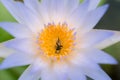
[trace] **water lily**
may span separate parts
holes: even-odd
[[[108,7],[108,4],[103,5],[98,7],[100,0],[85,0],[81,3],[77,0],[40,0],[42,1],[36,0],[24,0],[24,2],[22,2],[11,0],[1,0],[1,1],[8,10],[14,17],[18,22],[2,22],[1,21],[0,26],[14,36],[15,38],[13,39],[0,44],[0,56],[6,58],[0,66],[1,69],[11,68],[12,67],[19,66],[30,65],[24,72],[20,78],[18,79],[21,80],[40,80],[38,79],[45,80],[87,80],[86,76],[87,76],[95,80],[111,80],[111,78],[103,71],[99,65],[100,64],[117,64],[117,61],[109,55],[103,51],[100,49],[102,49],[119,41],[120,39],[120,33],[116,31],[107,30],[93,29],[98,22],[106,11]]]

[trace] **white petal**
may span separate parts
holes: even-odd
[[[56,18],[58,24],[59,22],[63,23],[62,22],[64,23],[66,19],[67,14],[68,16],[69,11],[73,10],[71,9],[73,8],[74,10],[74,7],[78,5],[78,0],[57,0],[56,3],[57,1],[56,6],[56,10],[57,14],[55,18]],[[72,6],[72,8],[70,7]],[[68,10],[69,8],[70,10]],[[72,4],[71,5],[71,3],[72,3]],[[69,5],[68,6],[68,4],[69,4]],[[68,11],[68,12],[67,13],[67,11]]]
[[[21,77],[17,80],[39,80],[40,76],[40,73],[38,73],[39,71],[36,72],[36,73],[31,71],[33,71],[32,68],[33,70],[33,66],[29,66],[24,72],[22,75],[23,76],[19,76]],[[37,67],[37,66],[36,65],[36,67]]]
[[[32,44],[32,40],[29,38],[25,38],[23,39],[14,39],[7,42],[5,44],[6,47],[12,48],[17,50],[20,51],[30,54],[34,54],[37,53],[33,51],[36,51],[33,49],[38,49],[35,47],[37,47],[33,42]]]
[[[0,46],[0,57],[5,58],[14,53],[15,51],[4,46],[4,43],[1,43]]]
[[[46,68],[45,63],[43,63],[38,59],[36,59],[33,64],[30,65],[27,70],[25,70],[23,74],[21,75],[23,76],[20,76],[19,80],[36,80],[40,79],[41,75],[39,74],[41,74],[41,70],[45,70],[44,69],[45,66]]]
[[[42,60],[41,59],[42,63],[40,62],[36,65],[41,64],[42,68],[40,69],[42,70],[41,73],[41,79],[44,80],[60,80],[58,79],[57,78],[55,75],[55,74],[53,70],[53,66],[55,66],[51,64],[51,61],[50,64],[47,60],[47,64],[45,60],[45,62]]]
[[[39,3],[42,3],[38,0],[24,0],[24,2],[25,6],[26,6],[30,9],[36,14],[37,18],[41,19],[39,21],[43,23],[44,24],[45,24],[45,20],[44,17],[46,17],[46,15],[45,14],[48,14],[47,12],[48,11],[44,12],[45,10],[45,9],[46,8],[42,7],[43,8],[42,11],[40,6],[42,5]],[[43,13],[44,13],[44,14],[44,15],[40,14]],[[49,18],[47,15],[47,19]],[[43,27],[41,26],[39,25],[39,27]],[[46,4],[45,7],[47,6]],[[48,22],[47,21],[47,23],[48,23]]]
[[[91,63],[93,62],[86,64],[83,66],[81,68],[84,74],[85,74],[91,78],[95,80],[112,80],[100,67],[96,64],[97,65],[93,64]]]
[[[69,23],[69,26],[73,28],[82,27],[80,25],[83,23],[84,19],[88,12],[89,2],[90,4],[89,0],[85,0],[82,4],[77,7],[67,18],[67,23]]]
[[[108,5],[103,5],[105,6],[98,7],[97,9],[90,11],[84,20],[84,21],[81,26],[78,30],[81,30],[82,33],[85,33],[89,31],[94,27],[95,27],[95,26],[104,14],[106,11],[108,7]]]
[[[117,64],[117,61],[111,56],[103,51],[96,49],[88,49],[90,50],[86,50],[80,53],[81,55],[97,63],[104,64]]]
[[[115,33],[114,34],[114,35],[107,39],[98,44],[96,47],[100,49],[103,49],[116,43],[120,41],[120,32],[118,31],[110,31]]]
[[[65,8],[66,2],[68,0],[64,1],[66,0],[52,0],[50,1],[51,5],[50,3],[50,8],[49,12],[50,14],[49,15],[52,23],[53,22],[57,24],[63,21],[61,20],[65,20],[62,18],[64,18],[66,14],[64,13],[66,6]]]
[[[83,74],[84,74],[90,77],[95,80],[111,80],[109,76],[103,71],[102,70],[98,65],[99,64],[93,63],[95,62],[89,59],[90,58],[85,57],[80,54],[76,54],[75,56],[77,57],[73,57],[71,61],[74,65],[74,67],[75,65],[77,69],[83,72]]]
[[[41,1],[38,7],[39,7],[38,11],[40,16],[42,17],[44,24],[49,25],[47,24],[51,22],[50,19],[50,11],[49,13],[50,9],[50,1],[52,0],[41,0]]]
[[[7,57],[0,66],[0,69],[4,69],[13,67],[26,65],[31,64],[33,62],[34,58],[32,55],[30,55],[20,52],[22,53],[15,53]]]
[[[70,69],[68,75],[70,79],[71,80],[87,80],[86,77],[82,72],[82,71],[79,70],[74,67]]]
[[[66,12],[69,14],[73,12],[80,4],[80,0],[65,0],[66,2]]]
[[[55,22],[56,23],[55,19],[56,20],[58,19],[54,18],[57,16],[57,12],[56,7],[57,7],[56,3],[57,5],[57,0],[51,0],[50,3],[49,9],[51,10],[49,10],[50,18],[51,22]]]
[[[18,21],[22,24],[26,24],[33,32],[38,33],[41,29],[42,27],[43,29],[43,24],[41,20],[43,19],[39,19],[36,15],[38,15],[33,12],[22,3],[20,2],[16,2],[12,0],[1,0],[1,1],[9,11],[16,19]]]
[[[70,20],[68,18],[71,17],[71,14],[73,13],[80,4],[80,1],[79,0],[65,0],[63,1],[64,3],[62,4],[63,7],[61,8],[61,6],[58,7],[61,8],[60,10],[63,12],[61,12],[57,10],[59,13],[60,16],[63,16],[61,17],[61,22],[66,22],[67,24],[68,20]],[[71,24],[70,21],[68,25]],[[60,0],[59,0],[60,1]],[[60,5],[60,4],[59,5]],[[63,9],[62,8],[63,8]]]
[[[62,61],[54,63],[53,70],[54,74],[58,79],[56,80],[68,80],[68,73],[69,69],[70,69],[68,65],[68,64],[70,64],[65,61]]]
[[[68,65],[63,62],[57,62],[50,64],[47,68],[42,71],[41,76],[42,80],[68,80],[68,76],[67,73],[69,69]]]
[[[41,79],[44,80],[57,80],[55,75],[51,72],[47,71],[46,72],[44,71],[45,72],[41,74]]]
[[[16,23],[5,22],[1,22],[0,25],[1,27],[14,36],[14,37],[21,38],[31,37],[31,31],[24,25]]]
[[[79,42],[81,46],[79,47],[84,48],[94,46],[95,46],[106,39],[111,37],[111,35],[112,37],[114,33],[110,31],[100,30],[93,30],[89,32],[82,37],[78,39],[80,39]],[[78,32],[78,36],[79,38],[79,34]]]
[[[39,9],[38,10],[39,6],[39,2],[40,4],[39,0],[24,0],[24,4],[33,11],[37,12]]]
[[[89,10],[93,10],[97,7],[101,0],[90,0]]]
[[[42,4],[41,7],[41,11],[42,15],[46,14],[45,15],[49,16],[49,19],[51,20],[46,20],[52,22],[53,22],[57,24],[58,22],[61,23],[65,21],[66,17],[67,15],[68,17],[68,13],[69,14],[78,6],[79,2],[79,0],[42,0],[41,3]],[[48,14],[45,13],[47,11]],[[43,13],[42,11],[44,11],[44,14]],[[47,19],[46,17],[45,19]]]

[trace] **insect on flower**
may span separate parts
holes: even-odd
[[[0,26],[14,36],[15,38],[13,39],[0,44],[0,52],[1,56],[5,58],[5,59],[0,66],[0,69],[4,69],[13,67],[18,66],[30,65],[23,73],[21,76],[18,80],[40,80],[38,79],[45,80],[87,80],[86,76],[87,76],[95,80],[111,80],[111,78],[100,68],[99,64],[117,64],[117,61],[112,57],[105,52],[100,49],[102,49],[106,47],[119,41],[120,41],[120,32],[118,31],[105,30],[97,29],[93,29],[94,27],[98,22],[106,11],[108,7],[108,3],[102,6],[98,6],[100,0],[85,0],[81,3],[77,0],[40,0],[42,1],[36,0],[24,0],[24,2],[17,1],[11,0],[1,0],[2,3],[8,10],[18,22],[0,22]]]

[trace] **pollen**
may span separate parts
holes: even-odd
[[[38,44],[44,55],[46,55],[48,57],[52,57],[57,59],[61,59],[59,58],[69,55],[74,47],[74,39],[73,30],[69,29],[67,25],[68,24],[56,24],[58,25],[54,24],[48,24],[48,25],[44,27],[44,28],[39,35],[38,42],[40,43]]]

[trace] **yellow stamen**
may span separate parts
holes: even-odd
[[[74,41],[74,39],[73,30],[70,30],[66,24],[56,24],[58,25],[52,24],[50,24],[46,26],[40,34],[38,39],[39,45],[39,46],[44,54],[48,57],[53,57],[57,59],[60,59],[61,57],[69,55],[74,46],[73,47]]]

